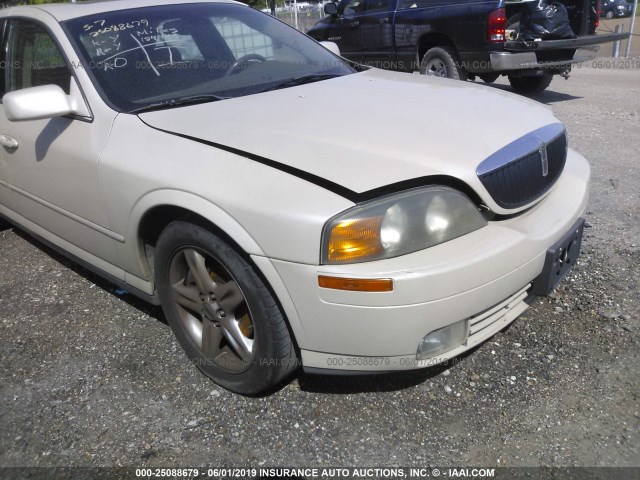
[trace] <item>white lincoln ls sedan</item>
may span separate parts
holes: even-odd
[[[339,57],[335,44],[321,44],[268,15],[232,1],[115,0],[100,2],[11,7],[0,11],[2,37],[0,137],[0,216],[135,295],[161,306],[173,332],[193,363],[222,387],[249,396],[277,389],[299,366],[312,373],[388,372],[428,367],[472,348],[505,327],[526,309],[529,297],[549,293],[579,255],[590,172],[588,161],[568,148],[565,128],[546,107],[527,99],[487,87],[443,79],[382,71],[353,64]]]

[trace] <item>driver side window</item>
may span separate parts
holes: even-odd
[[[364,12],[366,0],[350,0],[345,4],[343,15],[355,15]]]
[[[53,39],[45,29],[37,23],[21,20],[14,20],[10,22],[8,40],[7,59],[4,71],[4,80],[6,92],[32,87],[53,84],[60,86],[66,93],[70,93],[71,74],[64,58]]]
[[[377,13],[384,12],[390,9],[390,0],[348,0],[344,6],[343,14],[349,16],[367,13]]]

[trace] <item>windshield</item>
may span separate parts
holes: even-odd
[[[84,68],[89,71],[106,101],[115,109],[124,112],[140,111],[158,105],[180,105],[193,99],[197,101],[214,100],[243,96],[278,88],[284,88],[311,81],[317,81],[354,72],[345,62],[303,34],[268,15],[242,5],[219,3],[201,3],[158,6],[116,11],[69,20],[64,26],[75,45]]]

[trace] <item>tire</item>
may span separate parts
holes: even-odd
[[[467,72],[460,66],[455,49],[451,47],[446,47],[434,47],[428,50],[424,55],[421,61],[420,68],[420,73],[424,75],[436,76],[441,77],[466,81],[468,77]]]
[[[606,18],[609,19],[613,19],[614,17],[614,12],[612,11],[608,11],[606,14]]]
[[[520,28],[520,24],[521,14],[515,14],[507,20],[506,25],[506,29],[509,30],[515,30],[517,34],[519,34]]]
[[[284,318],[277,303],[264,283],[251,266],[237,251],[212,232],[195,224],[183,221],[174,221],[162,232],[157,243],[154,262],[157,287],[164,313],[172,330],[188,356],[202,372],[222,387],[243,395],[258,395],[275,389],[291,374],[297,365],[295,350]]]
[[[513,89],[520,93],[527,94],[532,94],[541,92],[549,86],[553,78],[551,74],[546,73],[541,76],[521,77],[515,77],[509,76],[508,79]]]

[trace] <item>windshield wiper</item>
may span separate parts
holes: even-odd
[[[181,106],[213,102],[226,99],[228,97],[224,97],[208,94],[206,95],[199,95],[183,97],[175,99],[165,100],[147,105],[143,107],[137,108],[130,111],[127,113],[136,114],[160,110]]]
[[[306,75],[294,77],[290,79],[267,89],[263,90],[263,92],[271,91],[295,86],[316,82],[333,78],[343,76],[342,74],[309,74],[311,75]]]

